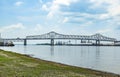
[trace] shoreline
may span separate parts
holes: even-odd
[[[33,57],[32,56],[28,54],[29,55],[25,54],[22,54],[22,55],[32,58],[39,60],[40,60],[51,63],[59,64],[60,65],[72,67],[84,69],[94,71],[106,74],[117,75],[119,77],[120,77],[120,74],[118,74],[110,72],[99,70],[98,70],[87,68],[75,66],[70,65],[57,62],[45,60]],[[18,54],[19,54],[19,53],[18,52]]]
[[[21,54],[14,52],[3,50],[0,49],[0,54],[1,52],[6,54],[3,55],[7,54],[14,55],[12,56],[16,55],[20,56],[17,58],[22,57],[24,57],[30,59],[30,62],[34,61],[39,63],[39,62],[43,63],[41,62],[49,64],[51,64],[47,66],[51,67],[49,66],[52,65],[54,66],[52,68],[56,67],[56,66],[60,68],[61,68],[62,72],[65,68],[65,71],[67,66],[67,70],[69,67],[70,70],[68,71],[72,71],[73,69],[73,73],[75,70],[75,72],[80,73],[82,72],[83,75],[85,74],[85,76],[79,76],[76,77],[92,77],[93,74],[93,77],[120,77],[120,74],[110,73],[108,72],[95,70],[87,68],[80,67],[74,66],[69,65],[56,62],[44,60],[37,58],[31,56],[26,54]],[[92,76],[87,75],[89,74]],[[0,56],[1,58],[1,53]],[[0,66],[1,68],[1,63]],[[1,74],[0,76],[2,77]],[[57,77],[56,74],[55,76]],[[47,77],[46,75],[45,77]],[[73,77],[72,75],[71,77]]]

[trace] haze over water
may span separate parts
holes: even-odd
[[[25,46],[21,45],[17,45],[13,47],[0,47],[0,49],[8,50],[19,53],[24,54],[28,54],[32,56],[33,57],[34,57],[46,60],[51,61],[57,62],[70,65],[75,66],[87,68],[98,70],[120,74],[120,47],[115,46],[111,47],[113,46],[51,46],[53,47],[49,46],[35,45],[29,45]]]

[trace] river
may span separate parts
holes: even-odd
[[[0,47],[0,49],[8,50],[11,51],[23,54],[28,54],[32,56],[32,57],[39,58],[45,60],[56,62],[57,62],[69,65],[81,67],[93,69],[103,71],[119,74],[120,74],[120,47],[114,46],[54,46],[32,45],[22,46],[24,45],[17,45],[13,47]]]

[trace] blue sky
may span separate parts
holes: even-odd
[[[100,33],[107,36],[114,37],[115,37],[120,40],[120,16],[120,0],[0,0],[0,32],[4,38],[20,37],[24,37],[28,35],[34,35],[43,34],[51,31],[55,31],[59,33],[68,34],[90,35],[92,34],[99,33]]]

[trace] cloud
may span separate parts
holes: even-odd
[[[120,9],[120,0],[113,0],[115,1],[111,0],[87,0],[83,1],[79,0],[63,0],[65,1],[59,0],[53,0],[52,2],[48,2],[48,3],[43,5],[43,9],[48,12],[47,17],[50,18],[57,18],[54,16],[59,16],[61,17],[58,17],[64,19],[60,22],[63,23],[67,23],[78,24],[82,25],[87,23],[87,25],[91,25],[93,22],[95,26],[96,24],[96,27],[100,27],[100,29],[105,27],[105,26],[109,25],[109,27],[115,28],[115,24],[117,27],[118,23],[117,25],[116,23],[120,22],[119,19],[117,22],[116,19],[118,17],[120,17],[120,16],[117,15],[120,15],[120,11],[117,9]],[[115,22],[111,24],[108,22],[110,19],[110,22],[114,21]],[[105,32],[110,31],[107,29],[109,28],[105,29],[106,30],[102,32]],[[99,26],[97,26],[98,24],[99,22]],[[61,20],[60,18],[59,20],[57,21]],[[85,8],[86,10],[83,9]],[[86,5],[83,5],[84,4]],[[101,25],[103,26],[100,26]]]
[[[95,20],[101,20],[99,21],[104,20],[105,20],[109,19],[113,17],[118,17],[116,16],[120,15],[120,10],[117,9],[120,9],[120,0],[113,0],[115,1],[111,0],[92,0],[86,1],[86,0],[84,1],[79,1],[75,3],[70,3],[72,4],[68,6],[70,7],[62,7],[60,11],[61,13],[65,13],[66,11],[66,16],[64,15],[65,17],[69,16],[70,18],[70,16],[74,18],[83,18]]]
[[[25,29],[25,26],[21,23],[16,23],[18,24],[14,24],[0,28],[0,32],[7,32],[12,31],[18,29]]]
[[[43,26],[39,24],[37,24],[34,29],[34,31],[40,32],[39,31],[43,30]]]
[[[120,4],[118,5],[119,4],[115,5],[114,5],[109,8],[108,9],[109,16],[115,16],[120,15],[120,10],[117,9],[120,9]]]
[[[53,0],[53,6],[56,5],[64,5],[69,6],[71,3],[79,1],[77,0]]]
[[[93,14],[91,13],[91,9],[87,8],[90,6],[93,6],[89,4],[89,1],[74,0],[53,0],[52,2],[48,2],[45,4],[43,4],[42,8],[43,10],[48,12],[47,17],[48,19],[60,17],[59,18],[58,22],[59,21],[61,20],[60,18],[64,18],[63,21],[60,22],[63,23],[67,23],[69,22],[74,23],[72,22],[76,23],[80,23],[84,20],[88,22],[87,20],[90,19],[94,20],[97,19],[97,20],[104,19],[106,17],[107,19],[108,15],[104,14],[101,12],[103,14]],[[66,13],[66,15],[63,14]],[[80,16],[75,16],[78,15]],[[68,16],[69,14],[69,18]]]
[[[120,9],[120,0],[90,0],[90,1],[93,5],[90,7],[93,9],[97,9],[101,7],[103,7],[106,11],[106,13],[102,14],[101,17],[106,17],[104,18],[113,17],[119,15],[120,15],[120,10],[117,9]]]
[[[67,17],[65,17],[62,22],[65,23],[69,21],[69,18]]]
[[[42,9],[46,11],[48,11],[48,13],[47,17],[50,18],[51,18],[55,15],[60,13],[60,8],[63,6],[70,6],[70,4],[78,1],[79,0],[53,0],[52,2],[48,2],[42,6]]]
[[[50,11],[49,10],[46,4],[43,4],[42,6],[42,10],[46,11]]]
[[[20,6],[24,4],[24,2],[19,1],[15,3],[15,6]]]

